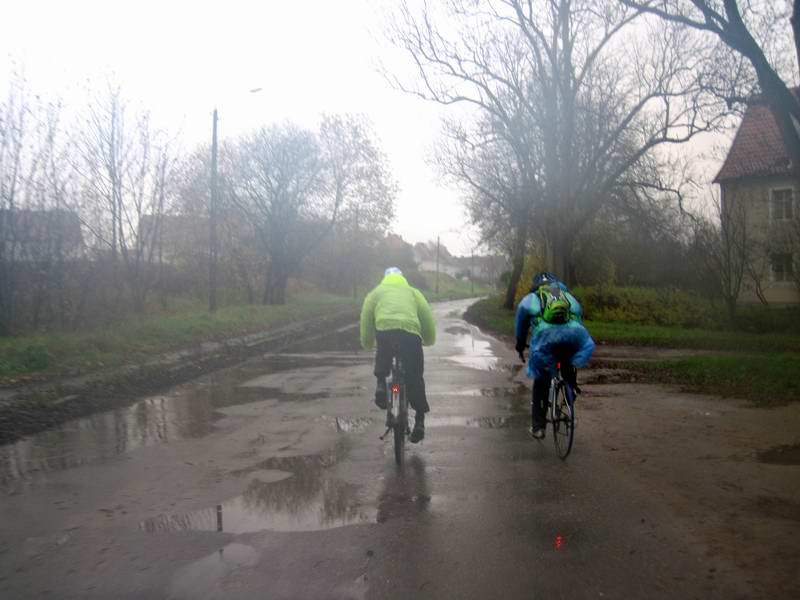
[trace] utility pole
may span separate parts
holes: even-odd
[[[439,292],[439,264],[440,242],[440,236],[437,235],[436,259],[436,282],[435,291],[437,295]]]
[[[212,125],[211,170],[210,190],[209,213],[209,312],[214,313],[217,307],[217,225],[216,221],[217,217],[218,190],[217,189],[217,155],[218,151],[217,134],[218,112],[216,107],[213,112]]]
[[[356,265],[356,260],[358,245],[359,209],[358,204],[355,208],[354,225],[354,231],[351,255],[351,273],[353,284],[352,290],[354,299],[357,299],[357,293],[358,279]]]

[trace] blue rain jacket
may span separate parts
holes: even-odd
[[[570,360],[572,365],[578,368],[586,367],[596,345],[582,323],[582,309],[580,303],[567,290],[563,284],[559,284],[570,303],[571,320],[564,324],[550,324],[543,321],[541,304],[537,293],[530,293],[523,298],[517,309],[515,323],[515,332],[518,349],[525,346],[529,329],[533,326],[527,370],[527,375],[535,379],[554,376],[557,360]]]

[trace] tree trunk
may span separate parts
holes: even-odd
[[[512,252],[512,271],[510,276],[503,306],[511,311],[514,307],[516,294],[522,272],[524,267],[525,251],[527,239],[527,229],[526,225],[519,224],[516,232]]]
[[[794,0],[793,5],[793,11],[791,19],[790,19],[793,31],[796,54],[798,62],[798,67],[800,67],[800,0]]]
[[[731,325],[734,326],[736,322],[737,298],[730,295],[726,295],[725,301],[729,320]]]
[[[273,304],[275,302],[272,301],[274,285],[274,265],[273,261],[270,261],[267,266],[265,274],[265,281],[262,302],[263,305]]]
[[[571,287],[574,283],[574,274],[571,263],[572,241],[567,233],[563,229],[558,229],[553,232],[551,240],[552,254],[550,267],[553,273],[562,280],[566,285]]]

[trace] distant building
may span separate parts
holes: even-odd
[[[438,268],[440,273],[445,273],[453,277],[469,278],[471,272],[475,279],[482,282],[493,284],[504,270],[508,270],[508,262],[504,257],[491,255],[459,256],[453,256],[444,245],[440,243],[439,250]],[[414,256],[420,270],[435,272],[437,268],[436,251],[437,253],[436,242],[432,241],[425,243],[417,243],[414,247]]]
[[[720,184],[723,215],[740,213],[730,210],[738,203],[744,203],[745,226],[750,235],[754,237],[762,251],[759,256],[751,256],[765,298],[769,303],[792,304],[800,302],[797,271],[800,258],[798,246],[800,223],[798,219],[800,181],[793,172],[791,161],[770,108],[763,100],[755,99],[747,109],[724,163],[714,182]],[[758,302],[753,281],[745,282],[740,298],[741,302]]]
[[[139,228],[139,233],[147,247],[154,246],[154,260],[161,259],[164,263],[177,264],[189,262],[196,259],[197,255],[207,255],[208,251],[209,229],[209,222],[207,218],[193,215],[154,215],[146,214],[141,217]]]
[[[21,261],[42,261],[57,258],[75,258],[82,255],[84,248],[80,220],[77,214],[71,211],[58,209],[48,210],[31,210],[25,209],[17,210],[1,209],[0,214],[0,246],[3,259]]]

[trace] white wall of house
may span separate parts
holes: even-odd
[[[760,281],[764,296],[770,304],[800,304],[800,290],[797,283],[798,273],[792,273],[800,264],[800,246],[800,182],[786,177],[729,180],[722,184],[722,199],[727,206],[744,205],[747,231],[757,242],[751,258]],[[760,302],[751,278],[746,277],[739,300],[744,303]],[[791,196],[790,204],[786,196]]]

